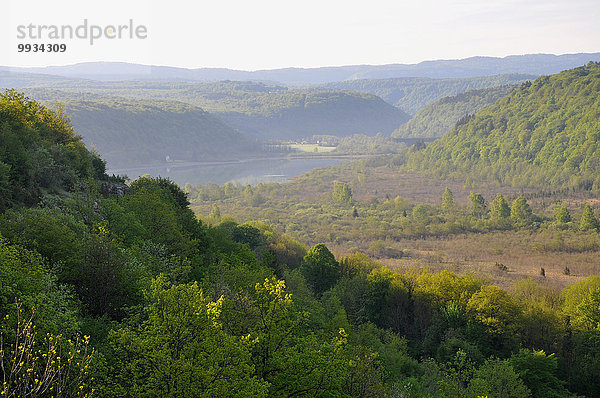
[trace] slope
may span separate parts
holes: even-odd
[[[441,175],[469,179],[493,180],[518,186],[534,186],[546,189],[563,188],[600,190],[600,63],[589,63],[588,65],[549,76],[543,76],[530,83],[526,83],[492,106],[483,110],[439,140],[429,145],[425,150],[411,154],[408,160],[408,167],[417,170],[424,170]]]
[[[512,85],[505,85],[507,86],[494,87],[476,90],[472,90],[453,96],[445,97],[424,107],[408,122],[401,126],[391,134],[396,138],[439,138],[453,129],[458,121],[465,116],[473,114],[484,108],[493,104],[501,98],[507,95],[518,86]]]
[[[244,133],[251,134],[254,138],[283,140],[309,137],[315,134],[329,134],[343,136],[359,133],[373,135],[380,132],[389,134],[400,125],[410,119],[407,114],[373,95],[362,93],[339,90],[293,90],[283,86],[252,82],[237,82],[227,81],[211,83],[171,82],[105,82],[82,80],[65,80],[46,79],[44,75],[39,75],[36,81],[33,76],[28,80],[22,76],[18,78],[0,75],[0,87],[5,83],[17,83],[29,88],[36,87],[57,88],[63,91],[76,92],[84,92],[140,99],[151,99],[179,101],[200,107],[218,117],[226,123]]]
[[[444,97],[455,95],[469,90],[521,83],[525,81],[535,79],[536,75],[510,74],[492,76],[483,76],[470,78],[450,79],[446,78],[442,79],[422,78],[415,77],[407,78],[353,80],[319,86],[318,89],[352,90],[369,93],[380,97],[389,103],[398,107],[411,115],[415,114],[426,105]]]
[[[63,107],[73,126],[82,136],[87,145],[96,148],[107,161],[111,168],[165,162],[168,156],[170,160],[190,161],[221,160],[258,155],[261,151],[261,145],[236,131],[200,108],[180,102],[170,101],[131,99],[102,95],[68,93],[56,90],[35,89],[26,91],[29,95],[49,106],[56,106],[57,102]]]

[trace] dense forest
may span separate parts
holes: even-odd
[[[475,273],[428,270],[426,266],[394,271],[358,251],[336,257],[322,242],[309,246],[262,222],[240,223],[222,214],[214,196],[200,187],[180,188],[168,179],[144,177],[128,182],[125,177],[106,175],[104,160],[87,149],[60,107],[55,112],[13,90],[0,95],[0,332],[0,357],[4,396],[117,397],[521,397],[563,397],[600,395],[599,339],[600,277],[577,277],[576,282],[557,287],[535,278],[519,279],[504,289]],[[593,207],[585,206],[579,213],[560,206],[552,222],[533,212],[523,195],[509,200],[498,194],[488,209],[483,195],[472,192],[464,207],[445,189],[440,206],[407,203],[400,198],[357,202],[349,184],[336,180],[328,191],[330,206],[315,222],[325,225],[340,217],[362,218],[368,227],[386,227],[375,219],[377,211],[397,218],[406,234],[431,235],[442,233],[538,230],[556,228],[566,234],[582,234],[596,240],[599,226]],[[590,66],[540,80],[554,83],[556,102],[584,113],[591,112],[583,98],[599,91],[593,84],[599,67]],[[278,186],[239,187],[230,184],[212,191],[258,211]],[[210,213],[200,221],[190,208],[190,200],[210,207]],[[398,157],[362,162],[363,166],[391,167]],[[294,189],[310,193],[314,183],[309,176],[299,179]],[[515,101],[541,83],[536,82],[508,96]],[[367,169],[356,175],[360,184],[376,178]],[[300,202],[296,215],[311,210]]]
[[[439,138],[451,131],[459,120],[468,115],[472,115],[484,108],[493,104],[501,98],[509,94],[516,86],[506,85],[508,86],[493,87],[475,90],[470,90],[456,95],[443,98],[427,105],[423,108],[412,118],[392,133],[392,137],[417,138]]]
[[[379,132],[389,134],[410,118],[406,113],[371,94],[339,90],[300,90],[278,85],[254,82],[240,82],[226,81],[210,83],[170,82],[106,82],[70,79],[61,79],[32,75],[0,74],[0,87],[20,88],[28,92],[27,88],[36,87],[29,93],[35,98],[38,93],[44,98],[48,98],[38,87],[50,88],[72,93],[76,100],[87,94],[110,96],[100,101],[107,102],[113,96],[147,100],[162,100],[184,102],[211,113],[233,128],[255,139],[289,140],[309,137],[315,134],[329,134],[341,136],[356,134],[374,135]]]
[[[82,136],[85,143],[99,151],[107,162],[114,168],[143,164],[164,163],[166,159],[181,161],[196,161],[223,160],[262,155],[262,145],[254,140],[236,131],[217,118],[197,107],[174,101],[132,99],[103,95],[69,93],[57,90],[35,89],[25,91],[29,96],[38,100],[49,107],[54,107],[58,104],[70,119],[75,130]]]
[[[376,79],[353,80],[318,86],[318,89],[351,90],[369,93],[380,97],[389,103],[395,105],[409,114],[414,115],[427,105],[442,98],[459,94],[471,90],[521,83],[536,78],[536,75],[510,74],[505,75],[487,76],[467,78],[441,78],[437,79],[412,77],[408,78]]]
[[[463,118],[452,132],[428,146],[425,150],[412,153],[408,158],[408,168],[415,170],[423,170],[445,176],[493,181],[520,186],[540,186],[592,190],[598,190],[600,186],[599,168],[600,162],[599,135],[600,105],[600,64],[591,62],[587,65],[549,76],[543,76],[532,82],[523,83],[519,89],[472,117]]]

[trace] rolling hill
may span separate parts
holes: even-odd
[[[507,86],[494,87],[476,90],[472,90],[453,96],[445,97],[432,103],[427,105],[422,109],[408,122],[404,124],[392,133],[392,137],[399,138],[439,138],[453,129],[458,121],[465,116],[473,114],[484,108],[493,104],[501,98],[507,95],[518,86],[512,85],[506,85]]]
[[[566,188],[581,190],[600,190],[600,63],[589,63],[588,65],[549,76],[543,76],[530,83],[523,84],[509,95],[481,111],[441,139],[430,144],[424,150],[412,153],[408,160],[408,167],[415,170],[423,170],[445,176],[476,180],[491,180],[518,186],[533,186],[545,189]]]
[[[189,161],[222,160],[252,156],[261,153],[262,146],[255,141],[244,136],[202,109],[185,103],[172,101],[131,99],[101,95],[68,93],[56,90],[33,89],[26,92],[29,96],[48,106],[56,108],[59,103],[71,121],[74,128],[82,137],[87,146],[97,149],[112,168],[144,164],[164,163],[168,156],[170,160]]]
[[[310,90],[290,89],[284,86],[253,82],[239,82],[227,81],[211,83],[177,82],[107,82],[49,77],[42,75],[12,74],[8,72],[0,73],[0,87],[13,87],[23,90],[40,87],[56,89],[85,96],[83,93],[88,93],[148,100],[163,100],[184,102],[203,109],[216,116],[230,126],[257,139],[268,140],[272,139],[279,140],[298,139],[318,134],[326,134],[346,136],[358,133],[372,135],[379,133],[389,134],[410,118],[407,114],[374,95],[342,90]]]
[[[469,78],[446,78],[442,79],[420,78],[371,79],[363,80],[354,80],[318,86],[318,89],[351,90],[369,93],[380,97],[389,103],[395,105],[409,114],[414,115],[425,106],[442,98],[459,94],[465,91],[521,83],[525,81],[536,79],[536,75],[510,74],[492,76],[484,76]]]

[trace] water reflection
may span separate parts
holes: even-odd
[[[286,182],[289,178],[297,176],[313,169],[339,164],[344,159],[336,158],[316,158],[294,159],[281,158],[279,159],[252,159],[233,162],[213,162],[180,164],[172,163],[162,166],[142,166],[134,168],[114,169],[109,169],[108,174],[125,174],[133,179],[145,174],[155,177],[159,176],[167,177],[182,186],[189,182],[194,185],[199,184],[215,183],[220,185],[229,182],[254,185],[259,183],[278,182]]]

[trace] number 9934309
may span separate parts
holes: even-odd
[[[67,48],[66,44],[53,44],[47,43],[49,44],[43,43],[40,44],[36,43],[32,44],[28,43],[19,43],[17,46],[17,51],[20,53],[28,53],[32,52],[34,53],[45,52],[52,53],[65,52]]]

